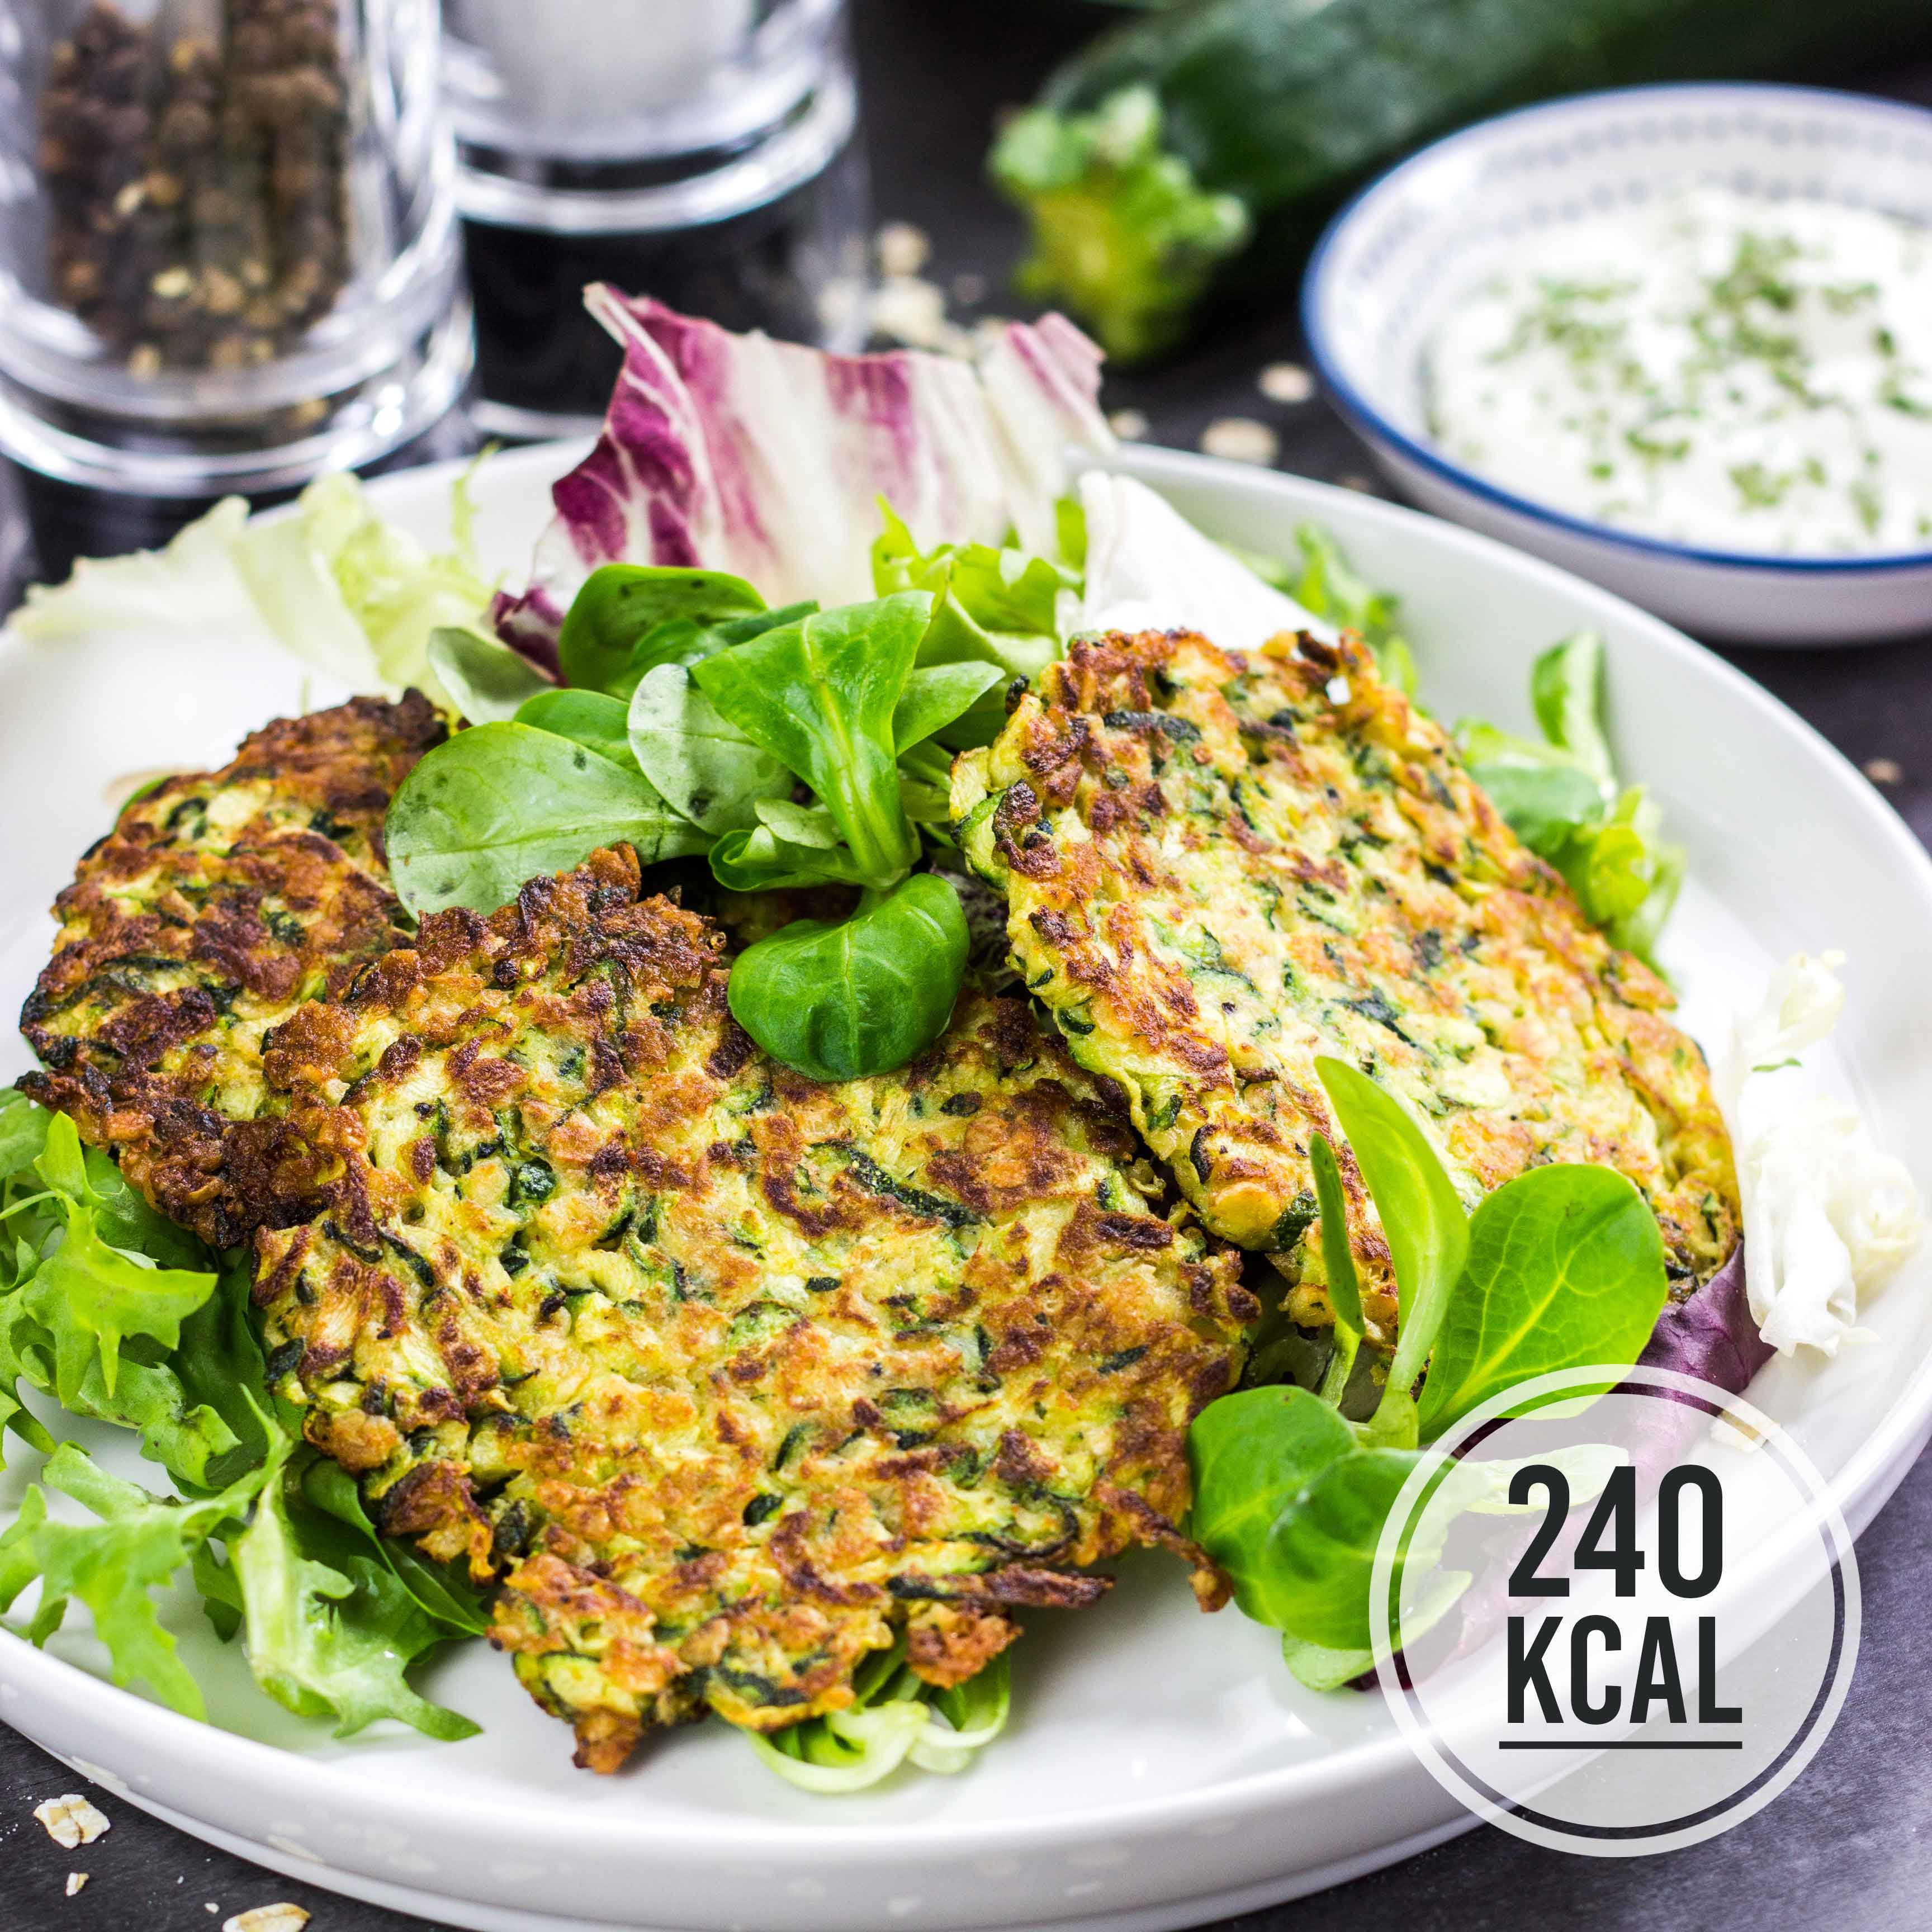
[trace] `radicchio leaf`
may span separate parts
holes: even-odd
[[[1643,1366],[1670,1370],[1717,1386],[1732,1394],[1741,1394],[1776,1352],[1762,1340],[1748,1304],[1744,1248],[1740,1244],[1714,1276],[1681,1304],[1667,1304],[1639,1361]]]
[[[500,595],[493,614],[504,640],[556,676],[556,638],[566,609],[591,571],[612,562],[704,567],[742,574],[775,604],[812,597],[829,608],[871,596],[870,554],[881,495],[929,542],[1001,543],[1012,532],[1022,548],[1049,555],[1056,548],[1055,501],[1066,489],[1069,446],[1104,455],[1114,443],[1096,405],[1101,352],[1062,316],[1010,325],[974,363],[916,351],[845,356],[727,330],[596,284],[586,292],[586,306],[624,349],[624,363],[596,448],[553,489],[556,516],[538,544],[530,584],[520,596]]]

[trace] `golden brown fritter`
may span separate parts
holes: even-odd
[[[129,804],[56,901],[58,946],[23,1008],[21,1027],[47,1069],[20,1082],[37,1100],[72,1115],[86,1141],[114,1151],[125,1174],[155,1206],[219,1246],[244,1240],[264,1210],[260,1165],[273,1128],[264,1122],[260,1053],[264,1034],[299,1004],[340,989],[362,965],[404,936],[383,860],[381,825],[390,796],[422,753],[446,736],[440,716],[419,692],[394,704],[360,698],[333,710],[276,722],[250,736],[221,771],[172,778]]]
[[[1018,704],[998,742],[956,766],[952,808],[970,862],[1006,893],[1014,963],[1083,1065],[1126,1088],[1136,1124],[1213,1230],[1248,1247],[1271,1250],[1298,1288],[1290,1306],[1302,1321],[1328,1319],[1306,1146],[1314,1131],[1336,1136],[1312,1061],[1330,1052],[1363,1067],[1422,1119],[1468,1202],[1538,1162],[1601,1162],[1628,1174],[1657,1211],[1678,1288],[1708,1278],[1736,1245],[1739,1216],[1730,1144],[1700,1049],[1668,1019],[1670,988],[1588,923],[1561,878],[1520,844],[1468,776],[1444,733],[1380,678],[1360,644],[1283,637],[1244,657],[1178,632],[1078,640]],[[1371,1320],[1390,1340],[1397,1316],[1387,1249],[1352,1161],[1343,1156],[1354,1242]]]
[[[450,910],[366,970],[340,1003],[302,1007],[275,1034],[266,1068],[300,1133],[334,1156],[313,1222],[262,1236],[257,1285],[274,1384],[307,1406],[309,1438],[359,1476],[374,1520],[500,1586],[492,1634],[539,1702],[575,1724],[581,1763],[614,1768],[646,1728],[710,1709],[764,1730],[844,1706],[857,1662],[903,1635],[914,1668],[935,1684],[961,1682],[1010,1640],[1016,1607],[1090,1601],[1105,1586],[1081,1570],[1139,1541],[1181,1548],[1210,1597],[1216,1584],[1174,1528],[1187,1505],[1186,1425],[1236,1378],[1256,1304],[1184,1208],[1166,1214],[1126,1122],[1018,1004],[969,996],[929,1053],[894,1075],[822,1085],[770,1062],[729,1017],[721,934],[661,897],[640,901],[635,860],[621,849],[524,891],[489,921]]]

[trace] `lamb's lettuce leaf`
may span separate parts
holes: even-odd
[[[486,914],[509,902],[528,879],[571,868],[597,848],[622,841],[634,845],[642,862],[706,850],[710,836],[672,809],[634,764],[619,764],[568,737],[514,721],[481,725],[458,734],[423,757],[398,789],[386,814],[386,838],[395,889],[404,904],[418,915],[459,904]]]
[[[922,591],[932,598],[932,616],[918,645],[916,676],[932,682],[986,666],[992,672],[960,712],[932,728],[951,749],[966,748],[990,742],[1004,721],[1004,687],[1016,677],[1030,679],[1058,656],[1076,604],[1082,576],[1075,564],[1005,544],[941,543],[923,551],[892,505],[881,499],[878,507],[885,526],[872,548],[873,586],[880,597],[905,591]],[[908,748],[929,731],[914,736],[900,732],[900,748]]]

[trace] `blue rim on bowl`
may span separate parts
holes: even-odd
[[[1869,575],[1932,569],[1932,549],[1847,557],[1790,556],[1771,553],[1710,550],[1637,534],[1555,509],[1492,483],[1394,424],[1342,375],[1320,320],[1321,298],[1332,254],[1344,232],[1370,200],[1447,153],[1476,144],[1498,128],[1561,114],[1583,101],[1667,100],[1688,93],[1855,104],[1859,111],[1896,118],[1932,135],[1932,109],[1846,91],[1775,83],[1682,82],[1588,92],[1510,110],[1437,140],[1378,176],[1352,196],[1325,227],[1312,254],[1301,284],[1299,309],[1309,354],[1326,392],[1358,432],[1388,443],[1407,458],[1454,486],[1499,508],[1561,530],[1642,554],[1730,568],[1811,574]]]

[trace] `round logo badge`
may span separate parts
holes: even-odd
[[[1668,1370],[1595,1367],[1540,1377],[1492,1399],[1425,1451],[1390,1513],[1377,1549],[1370,1594],[1378,1682],[1396,1724],[1437,1782],[1492,1823],[1534,1844],[1594,1856],[1632,1856],[1676,1849],[1715,1835],[1760,1810],[1799,1775],[1837,1719],[1856,1658],[1860,1604],[1851,1536],[1822,1478],[1785,1432],[1744,1400]]]

